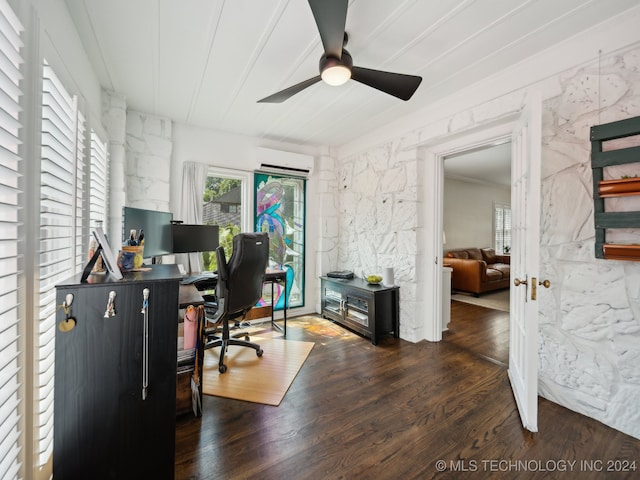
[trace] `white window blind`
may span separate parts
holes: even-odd
[[[20,162],[19,151],[19,103],[22,93],[20,87],[22,59],[20,55],[22,26],[5,0],[0,0],[0,385],[0,479],[15,479],[20,476],[22,435],[20,424],[21,416],[20,403],[22,399],[20,378],[21,358],[25,353],[20,351],[19,342],[22,332],[21,323],[25,321],[19,317],[18,277],[20,273],[18,269],[18,227],[19,197],[18,183]]]
[[[495,219],[494,217],[495,233],[495,251],[500,254],[509,252],[511,247],[511,210],[509,205],[500,205],[496,204],[494,211]]]
[[[35,376],[36,400],[36,430],[40,466],[51,457],[53,442],[53,404],[55,317],[55,285],[75,273],[78,266],[77,247],[78,223],[83,187],[82,173],[78,176],[82,162],[78,162],[80,141],[76,133],[83,130],[83,119],[77,115],[76,100],[68,94],[51,68],[45,62],[43,73],[42,137],[41,154],[39,276],[38,290],[39,298],[38,312],[37,365]]]
[[[74,247],[75,271],[81,271],[86,263],[85,253],[88,244],[84,242],[86,233],[85,230],[85,204],[83,200],[83,196],[86,188],[85,159],[85,140],[86,124],[85,119],[81,112],[77,111],[75,131],[76,137],[76,152],[75,156],[76,160],[75,169],[75,185],[74,189],[75,195],[75,222],[74,226],[75,240]]]
[[[106,142],[103,142],[95,131],[91,128],[91,140],[90,183],[89,193],[90,203],[90,226],[92,229],[99,224],[97,222],[102,222],[103,228],[106,232],[107,220],[108,179],[108,155]]]

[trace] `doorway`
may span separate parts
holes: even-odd
[[[472,292],[468,285],[470,271],[467,267],[477,265],[478,261],[472,259],[447,263],[444,253],[467,248],[484,249],[493,249],[500,263],[508,263],[510,246],[511,160],[511,141],[504,139],[443,157],[443,264],[452,268],[452,289],[449,305],[443,305],[443,309],[450,308],[450,322],[443,334],[443,339],[475,354],[507,367],[508,363],[509,330],[509,270],[496,264],[497,269],[491,268],[492,279],[502,275],[486,292]]]

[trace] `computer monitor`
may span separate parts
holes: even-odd
[[[142,230],[144,234],[144,258],[152,258],[173,253],[172,250],[172,240],[171,223],[173,219],[172,213],[129,207],[123,207],[122,224],[122,245],[129,239],[131,230],[136,230],[138,236]]]
[[[216,250],[219,244],[219,227],[216,225],[207,225],[185,224],[177,223],[172,225],[173,253],[183,253],[208,252]]]

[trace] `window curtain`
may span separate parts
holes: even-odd
[[[183,166],[183,173],[181,195],[180,219],[186,224],[202,224],[203,202],[203,195],[207,177],[208,170],[208,166],[204,164],[193,162],[185,162]],[[177,262],[183,264],[187,272],[201,272],[203,269],[202,260],[202,256],[200,252],[184,254],[177,255]]]

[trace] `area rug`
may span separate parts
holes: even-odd
[[[278,406],[281,402],[314,346],[313,342],[286,340],[280,338],[252,337],[251,341],[260,344],[264,352],[263,357],[258,357],[254,349],[237,346],[230,346],[225,356],[225,363],[228,367],[226,373],[220,375],[218,368],[220,348],[205,350],[203,366],[203,394],[212,395],[263,404]]]
[[[470,294],[466,294],[458,293],[452,294],[451,299],[462,302],[482,306],[488,308],[509,312],[509,289],[506,289],[483,294],[478,297],[475,297]]]

